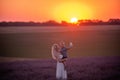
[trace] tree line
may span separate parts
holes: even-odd
[[[76,23],[72,23],[64,21],[61,21],[61,23],[59,23],[53,20],[51,20],[44,22],[36,22],[32,21],[26,22],[8,22],[4,21],[0,22],[0,26],[3,26],[1,27],[6,26],[75,26],[88,25],[120,25],[120,19],[109,19],[108,21],[96,20],[78,20],[78,22]]]

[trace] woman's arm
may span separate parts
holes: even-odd
[[[56,61],[61,62],[63,62],[67,60],[67,58],[62,59],[58,57],[57,56]]]
[[[59,59],[59,62],[63,62],[67,60],[67,58],[63,59]]]

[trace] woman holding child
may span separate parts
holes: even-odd
[[[56,72],[56,76],[57,80],[67,80],[67,76],[66,65],[67,55],[67,51],[72,48],[72,44],[71,41],[69,47],[66,47],[64,42],[63,41],[58,44],[53,44],[52,49],[52,54],[53,60],[54,58],[57,62]]]

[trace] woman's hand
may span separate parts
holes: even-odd
[[[59,59],[59,62],[63,62],[67,60],[66,58],[64,59]]]
[[[63,61],[60,59],[56,59],[57,61],[61,63]]]

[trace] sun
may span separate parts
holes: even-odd
[[[74,17],[70,19],[70,22],[73,23],[77,23],[78,21],[79,20],[75,17]]]
[[[83,3],[76,2],[76,0],[74,1],[72,1],[61,3],[57,5],[56,4],[56,8],[55,6],[52,12],[52,14],[55,20],[59,21],[63,20],[69,22],[73,22],[71,23],[77,22],[77,19],[81,19],[79,20],[84,19],[91,19],[93,16],[93,11],[91,7]],[[75,17],[77,18],[74,18]]]

